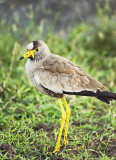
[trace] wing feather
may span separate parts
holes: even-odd
[[[42,68],[35,71],[36,80],[39,79],[39,83],[40,83],[46,88],[56,93],[63,93],[63,91],[68,92],[75,92],[88,91],[92,91],[96,92],[97,90],[104,91],[108,91],[108,89],[99,82],[86,73],[85,71],[70,61],[57,55],[52,55],[46,59],[42,64],[43,67]],[[39,78],[36,77],[38,76]]]

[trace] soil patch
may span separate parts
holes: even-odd
[[[9,160],[13,160],[11,159],[15,158],[16,154],[16,152],[14,148],[12,148],[14,147],[9,144],[3,144],[0,146],[0,150],[2,151],[2,154],[6,154],[6,152],[9,159]],[[19,160],[19,158],[15,159],[18,160]]]
[[[41,129],[44,129],[42,130],[46,132],[50,131],[50,127],[45,123],[41,122],[39,124],[33,127],[33,129],[37,131]]]
[[[36,131],[37,131],[41,129],[43,129],[44,132],[49,132],[54,130],[55,129],[59,129],[60,127],[60,125],[58,124],[50,124],[50,126],[49,126],[45,123],[41,122],[32,128]]]

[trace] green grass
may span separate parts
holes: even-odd
[[[61,112],[58,104],[57,99],[46,96],[36,90],[30,83],[25,71],[25,64],[26,60],[20,61],[18,60],[26,51],[26,46],[30,41],[38,38],[44,40],[48,45],[51,51],[56,54],[66,57],[87,71],[87,72],[100,81],[110,89],[116,92],[116,58],[115,54],[116,50],[116,21],[114,17],[110,18],[107,16],[103,16],[103,14],[99,14],[95,21],[94,26],[87,23],[78,24],[67,36],[65,40],[60,35],[49,32],[42,38],[43,33],[42,26],[37,26],[35,22],[32,22],[26,29],[25,34],[22,29],[18,29],[18,25],[15,24],[15,27],[10,25],[6,27],[2,21],[1,25],[2,33],[1,31],[0,52],[0,147],[0,160],[4,160],[10,158],[14,160],[16,159],[27,160],[56,159],[73,160],[89,159],[112,160],[116,158],[116,102],[113,101],[111,105],[107,105],[93,98],[77,97],[66,97],[71,110],[71,114],[69,126],[67,146],[54,155],[51,153],[54,149],[59,131],[61,120]],[[9,144],[16,150],[8,152],[7,148],[4,144]],[[33,31],[33,25],[37,31],[37,33]],[[3,151],[3,147],[7,151]],[[12,27],[12,32],[9,31]]]

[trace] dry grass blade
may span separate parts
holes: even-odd
[[[18,46],[19,46],[18,42],[15,42],[14,47],[12,52],[12,56],[10,64],[8,76],[7,81],[8,83],[8,81],[11,76],[13,66],[15,58],[18,52]]]

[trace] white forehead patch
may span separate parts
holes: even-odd
[[[34,46],[33,42],[32,42],[28,44],[27,47],[28,50],[32,50],[34,47]]]

